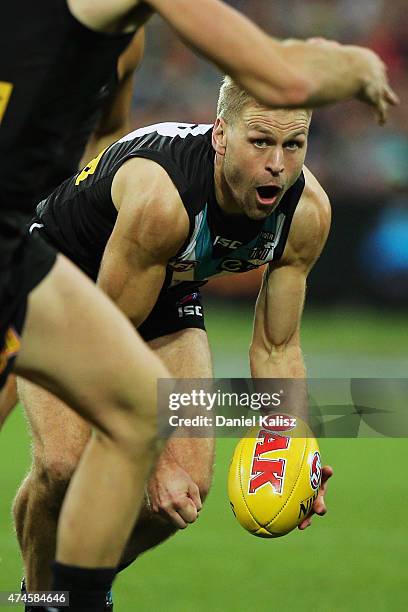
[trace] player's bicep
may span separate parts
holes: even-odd
[[[147,159],[131,159],[122,166],[115,176],[112,186],[112,198],[119,211],[114,229],[107,244],[103,258],[98,281],[101,286],[133,322],[137,327],[141,324],[153,308],[163,284],[169,259],[178,252],[188,233],[189,221],[177,189],[161,166]]]

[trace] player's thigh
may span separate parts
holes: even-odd
[[[89,424],[55,396],[36,385],[22,378],[18,378],[18,392],[19,398],[23,405],[31,431],[33,460],[36,468],[47,473],[50,479],[57,479],[66,480],[70,478],[78,463],[90,435],[91,431]]]
[[[194,328],[187,328],[150,341],[149,345],[155,352],[167,367],[171,375],[176,378],[212,378],[213,372],[211,352],[206,331],[202,329]]]
[[[202,329],[192,328],[185,329],[148,342],[160,357],[172,375],[178,378],[211,378],[213,374],[211,352],[206,331]],[[215,438],[208,429],[208,436],[193,438],[195,443],[191,444],[191,438],[179,437],[173,437],[171,451],[174,457],[181,467],[186,470],[199,487],[202,497],[207,494],[211,485],[215,452]]]
[[[63,256],[59,256],[54,268],[30,295],[21,351],[16,361],[16,371],[21,375],[53,392],[83,416],[107,432],[111,432],[113,413],[107,408],[115,406],[115,426],[127,427],[129,411],[136,412],[146,420],[154,417],[157,377],[166,376],[167,372],[158,359],[141,339],[127,319],[95,285]]]

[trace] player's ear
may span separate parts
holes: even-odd
[[[222,118],[218,117],[214,125],[212,135],[212,145],[216,153],[222,156],[226,155],[225,154],[227,138],[226,133],[226,126],[225,122]]]

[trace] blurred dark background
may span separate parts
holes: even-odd
[[[308,301],[316,303],[338,302],[401,306],[406,304],[408,296],[408,104],[408,6],[406,0],[307,0],[239,0],[231,3],[271,34],[279,38],[323,36],[345,43],[366,45],[377,51],[388,66],[391,82],[401,99],[401,107],[392,111],[387,126],[381,128],[375,123],[371,110],[356,101],[315,111],[310,139],[307,163],[329,195],[333,209],[333,226],[324,254],[310,277]],[[147,44],[144,62],[138,74],[134,98],[133,127],[164,121],[209,122],[214,120],[216,100],[221,76],[212,66],[198,58],[185,47],[159,18],[155,18],[147,28]],[[252,296],[259,285],[259,274],[249,273],[229,280],[219,279],[209,284],[212,292]]]

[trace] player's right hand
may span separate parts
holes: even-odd
[[[361,84],[360,88],[355,94],[356,98],[374,107],[379,125],[386,123],[389,106],[393,106],[399,103],[398,97],[392,89],[388,80],[386,66],[379,56],[373,51],[365,47],[350,45],[342,45],[335,41],[326,39],[319,37],[315,37],[307,40],[306,42],[322,48],[333,49],[342,49],[348,53],[351,60],[356,61],[356,66],[357,76]]]
[[[359,56],[361,71],[362,86],[356,97],[360,100],[374,107],[376,112],[378,122],[381,126],[386,122],[389,106],[393,106],[399,103],[398,97],[389,84],[387,74],[387,69],[384,63],[376,53],[366,48],[349,46],[349,48]]]
[[[186,471],[179,466],[174,460],[170,460],[167,456],[166,460],[159,461],[156,469],[148,485],[148,495],[150,507],[153,512],[158,513],[171,521],[174,525],[180,529],[184,529],[198,518],[198,514],[202,507],[199,488]]]

